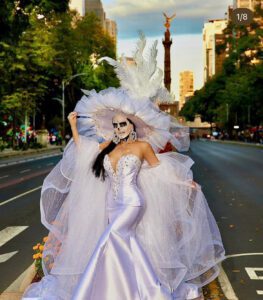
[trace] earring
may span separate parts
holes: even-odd
[[[137,139],[137,134],[134,130],[130,132],[132,133],[129,134],[129,140],[134,141]]]
[[[118,134],[114,134],[113,138],[112,139],[113,143],[115,143],[116,145],[120,142],[120,138],[116,135]]]

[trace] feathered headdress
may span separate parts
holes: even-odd
[[[122,56],[119,62],[111,58],[107,57],[103,57],[97,61],[99,62],[106,61],[115,68],[116,74],[120,81],[122,88],[126,89],[128,93],[131,97],[136,99],[145,98],[152,100],[154,102],[172,102],[172,97],[166,88],[162,86],[163,76],[163,72],[157,65],[157,53],[158,55],[157,45],[158,41],[156,40],[150,48],[145,58],[144,54],[146,45],[146,40],[144,34],[140,32],[140,37],[137,43],[135,51],[133,57],[133,63],[128,63],[126,58]]]
[[[133,63],[129,64],[123,56],[119,62],[108,57],[101,58],[99,62],[106,61],[114,67],[121,84],[121,88],[109,88],[98,93],[94,90],[91,91],[83,90],[84,95],[81,100],[77,103],[75,110],[79,114],[78,125],[78,129],[81,135],[96,137],[99,140],[107,140],[111,139],[113,134],[112,119],[116,113],[123,113],[135,123],[138,138],[149,142],[156,151],[163,149],[169,140],[176,148],[179,148],[178,138],[170,132],[171,127],[175,127],[175,123],[168,114],[162,112],[156,104],[162,102],[169,102],[172,98],[169,92],[162,85],[163,72],[157,66],[157,41],[153,44],[148,53],[147,58],[143,56],[146,45],[145,37],[141,34],[140,38],[133,56]],[[179,128],[181,125],[177,123]]]

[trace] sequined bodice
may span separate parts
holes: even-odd
[[[140,158],[136,155],[132,154],[128,154],[122,156],[118,161],[116,167],[116,173],[113,169],[110,159],[108,155],[105,156],[104,161],[104,167],[110,181],[111,192],[108,198],[108,206],[112,206],[116,201],[123,204],[130,205],[138,206],[142,205],[141,200],[141,196],[139,193],[137,186],[137,177],[139,170],[141,166],[141,162]]]

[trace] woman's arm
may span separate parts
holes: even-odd
[[[145,142],[143,144],[143,152],[144,158],[148,163],[150,166],[154,166],[159,164],[160,162],[157,157],[154,151],[149,143]]]
[[[68,118],[71,128],[73,139],[76,145],[79,145],[80,140],[79,138],[79,134],[77,128],[77,112],[71,112],[68,116]]]

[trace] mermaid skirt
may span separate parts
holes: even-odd
[[[79,283],[76,287],[73,296],[73,300],[87,299],[98,300],[106,300],[110,299],[119,300],[153,300],[172,299],[170,293],[163,288],[159,282],[144,251],[137,241],[135,234],[136,226],[140,217],[142,206],[134,206],[120,205],[108,211],[108,219],[109,223],[105,231],[99,240],[95,250],[85,270],[80,279]]]

